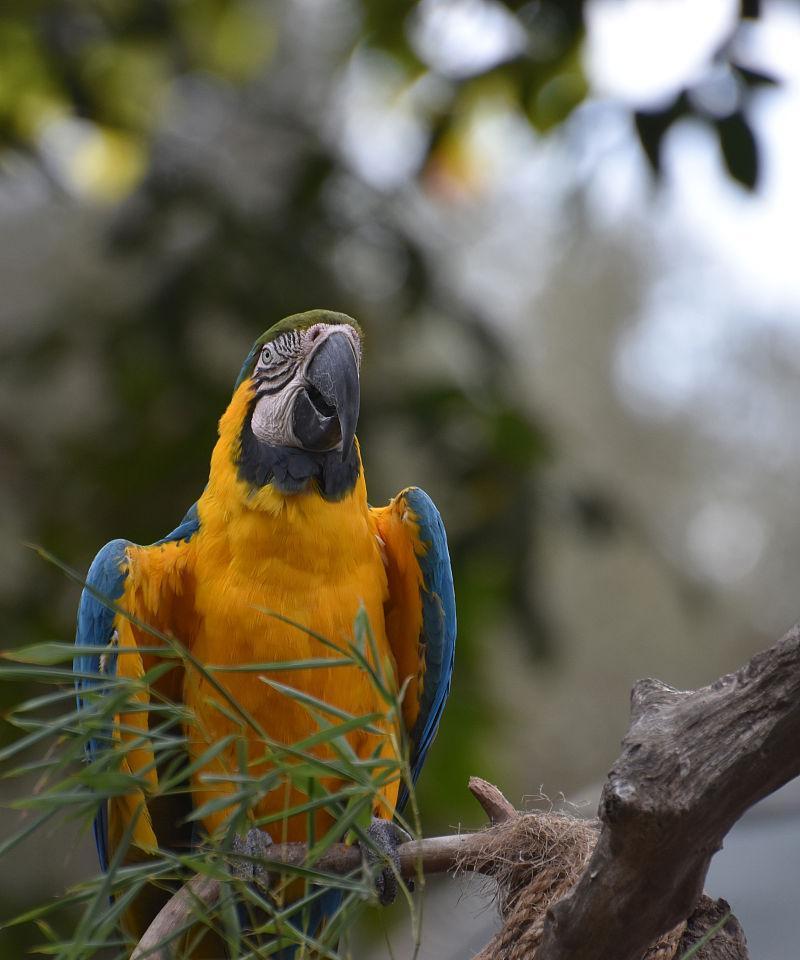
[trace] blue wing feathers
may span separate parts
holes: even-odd
[[[404,495],[406,503],[416,518],[421,543],[425,551],[418,558],[422,579],[421,599],[422,607],[422,634],[420,641],[424,651],[425,666],[418,718],[410,735],[412,743],[411,770],[413,782],[417,780],[429,749],[435,737],[450,688],[453,668],[457,627],[453,580],[445,530],[439,512],[428,495],[419,488],[409,488]],[[407,791],[403,787],[397,804],[401,809],[407,799]]]
[[[116,652],[110,646],[114,635],[116,612],[105,601],[119,602],[123,595],[127,577],[126,550],[134,544],[122,538],[109,543],[101,549],[91,564],[79,604],[75,644],[79,648],[97,647],[97,653],[83,650],[74,657],[73,666],[76,677],[76,697],[79,710],[88,709],[89,703],[85,693],[102,681],[100,676],[113,677],[116,672]],[[105,871],[108,866],[108,819],[107,802],[100,802],[94,824],[94,833],[101,867]],[[175,541],[188,540],[199,528],[197,504],[193,504],[177,528],[153,546]],[[102,749],[105,738],[101,735],[88,739],[86,749],[88,761],[94,760]],[[101,672],[101,657],[104,652],[106,656]]]
[[[84,651],[76,655],[72,666],[76,674],[76,691],[78,708],[82,710],[89,706],[83,693],[100,683],[101,654],[110,646],[114,631],[115,611],[101,601],[100,597],[116,602],[122,597],[127,574],[124,569],[129,541],[118,539],[109,543],[100,550],[90,567],[80,601],[77,620],[76,647],[97,647],[97,653]],[[108,865],[108,842],[107,804],[101,802],[94,823],[94,834],[101,867],[105,871]],[[91,761],[98,755],[102,745],[100,738],[92,737],[86,743],[87,758]],[[116,653],[110,649],[105,667],[106,676],[114,676],[116,668]]]

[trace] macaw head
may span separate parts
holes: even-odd
[[[282,493],[295,493],[308,488],[313,481],[327,499],[337,499],[354,483],[361,465],[354,442],[360,403],[359,373],[362,336],[358,323],[346,315],[324,310],[315,310],[285,318],[268,329],[255,343],[247,357],[237,380],[234,399],[243,387],[249,396],[240,432],[239,476],[253,488],[273,482]]]

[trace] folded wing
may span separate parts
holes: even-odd
[[[100,865],[105,872],[124,833],[131,830],[131,850],[154,851],[160,846],[173,846],[177,839],[173,825],[177,817],[157,795],[158,767],[151,740],[150,688],[140,681],[159,657],[146,649],[158,647],[160,641],[137,623],[173,632],[182,606],[187,606],[186,585],[188,543],[199,527],[194,507],[171,534],[151,546],[141,547],[123,539],[114,540],[100,550],[89,569],[78,610],[74,667],[78,708],[94,730],[86,745],[87,760],[97,762],[114,750],[113,762],[108,765],[129,777],[130,789],[99,799],[94,831]],[[181,676],[177,665],[159,680],[159,691],[172,701],[180,698]],[[113,680],[126,678],[133,683],[125,690]],[[116,699],[110,710],[103,700],[108,695]]]
[[[398,668],[399,682],[407,684],[403,706],[404,718],[411,742],[411,778],[416,782],[436,734],[450,688],[454,659],[456,635],[456,616],[453,580],[445,530],[438,510],[425,492],[414,486],[401,492],[386,507],[372,510],[384,551],[389,587],[389,597],[385,609],[387,631]],[[397,805],[401,810],[407,799],[407,790],[403,788]]]

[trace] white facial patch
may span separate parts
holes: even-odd
[[[280,446],[295,446],[296,442],[292,429],[292,412],[295,398],[303,387],[302,377],[295,377],[277,394],[260,397],[255,405],[251,420],[251,427],[254,434],[258,439],[270,444]]]
[[[349,338],[359,367],[361,358],[361,345],[356,331],[347,324],[336,325],[319,323],[303,331],[288,331],[264,346],[253,373],[257,398],[251,418],[251,428],[257,439],[274,446],[301,446],[294,435],[292,424],[293,407],[298,394],[307,386],[305,371],[320,343],[334,333],[345,333]]]

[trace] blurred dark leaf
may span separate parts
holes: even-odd
[[[669,105],[660,110],[635,112],[634,117],[637,134],[652,170],[657,176],[661,171],[661,151],[663,138],[672,125],[679,119],[691,113],[691,107],[686,92],[682,91]]]
[[[773,87],[777,86],[779,82],[773,75],[734,63],[731,63],[731,67],[734,72],[749,89],[757,89],[765,87]]]
[[[603,493],[599,491],[587,489],[580,491],[573,491],[572,498],[572,506],[578,523],[586,534],[596,538],[607,538],[620,532],[623,526],[623,519],[620,514],[619,504]]]
[[[517,12],[520,21],[533,30],[537,28],[543,29],[550,25],[557,23],[561,25],[563,31],[575,37],[583,28],[585,0],[525,0],[505,0],[505,4],[510,9]]]
[[[740,111],[716,121],[716,127],[725,164],[732,177],[751,191],[757,187],[759,176],[759,151],[755,136],[744,114]]]
[[[418,5],[414,0],[361,0],[362,20],[360,39],[370,46],[381,49],[392,55],[397,61],[413,73],[420,72],[425,68],[413,50],[409,42],[407,29],[409,18]]]
[[[492,452],[497,459],[515,469],[524,470],[545,459],[549,451],[549,445],[542,434],[536,429],[530,418],[513,409],[503,409],[496,414],[492,423]]]

